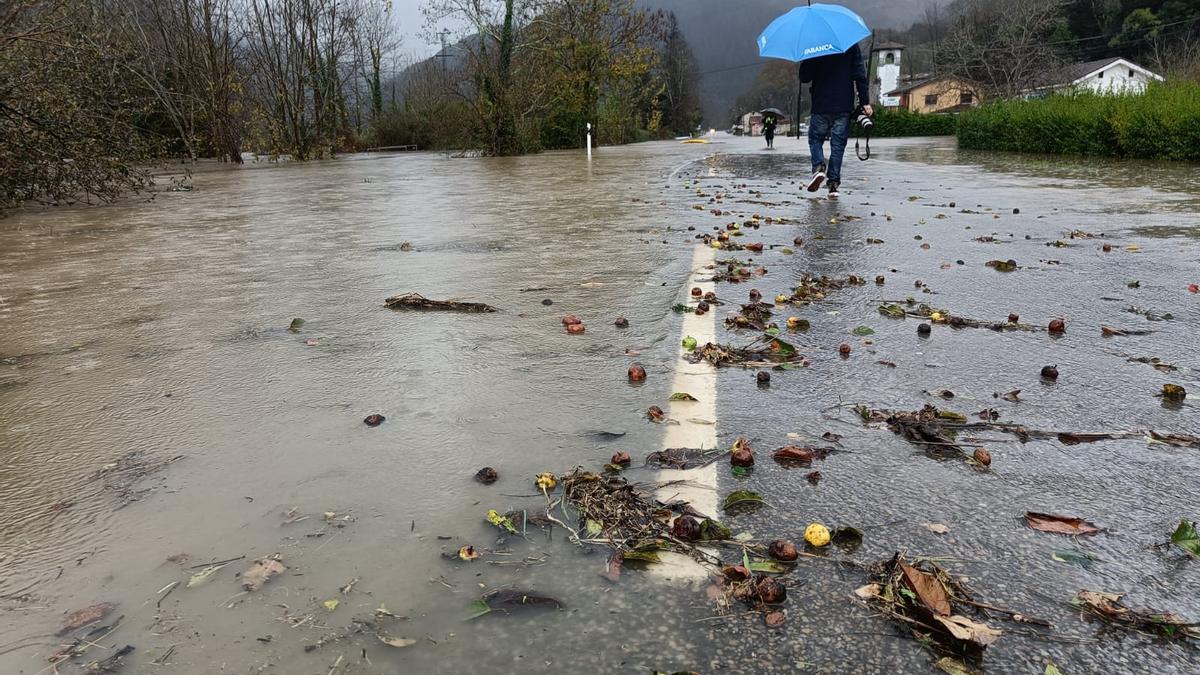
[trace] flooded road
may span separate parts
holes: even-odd
[[[499,542],[484,513],[540,507],[534,474],[600,467],[616,449],[641,458],[681,431],[646,421],[648,405],[666,406],[677,373],[682,320],[670,307],[685,299],[699,233],[756,215],[789,218],[745,235],[767,244],[767,275],[751,284],[717,284],[719,323],[754,285],[767,299],[796,285],[804,274],[886,276],[885,286],[849,286],[794,314],[813,324],[797,341],[812,356],[810,369],[775,373],[770,388],[758,388],[752,371],[721,370],[715,380],[715,420],[693,420],[724,447],[746,435],[760,452],[759,467],[740,479],[719,463],[717,495],[742,487],[762,492],[769,507],[726,521],[736,531],[799,540],[808,521],[860,527],[867,537],[850,559],[867,564],[901,551],[943,557],[989,601],[1052,621],[1054,632],[1013,629],[986,652],[994,672],[1040,672],[1049,659],[1066,672],[1194,672],[1200,665],[1196,649],[1084,624],[1066,602],[1081,587],[1129,594],[1129,601],[1200,619],[1200,565],[1159,545],[1182,519],[1200,519],[1200,453],[1136,439],[1068,446],[1048,439],[1021,444],[989,431],[992,471],[931,459],[885,429],[865,428],[849,406],[912,410],[930,402],[972,416],[983,407],[1035,430],[1200,432],[1196,402],[1167,407],[1153,395],[1168,381],[1200,393],[1200,300],[1186,285],[1200,282],[1200,172],[1192,165],[1123,165],[960,153],[947,140],[878,142],[871,162],[848,161],[841,202],[801,199],[794,183],[807,171],[794,139],[768,155],[756,140],[720,136],[710,145],[657,143],[602,150],[590,166],[576,153],[477,161],[424,154],[197,173],[193,192],[162,192],[152,202],[14,214],[0,227],[0,672],[37,673],[65,641],[53,635],[68,612],[104,601],[116,606],[102,624],[124,617],[103,646],[133,645],[130,672],[207,673],[697,671],[929,672],[933,658],[903,630],[851,600],[866,573],[822,559],[801,564],[791,576],[786,626],[769,630],[756,612],[719,617],[702,586],[628,572],[616,586],[600,577],[604,553],[573,548],[560,534]],[[1000,321],[1012,311],[1034,325],[1065,316],[1067,335],[937,327],[922,339],[913,320],[884,320],[878,302],[909,297],[967,316]],[[830,431],[843,436],[816,486],[770,461],[765,451]],[[508,586],[559,597],[565,608],[467,620],[484,590]],[[402,292],[490,303],[496,314],[395,313],[382,300]],[[1018,518],[1026,511],[1062,512],[1091,519],[1108,532],[1081,541],[1028,530]],[[260,592],[241,594],[236,574],[273,553],[290,569]],[[402,649],[346,628],[382,607],[407,619],[387,619],[387,634],[418,640]],[[191,589],[184,584],[207,563],[241,557]],[[1065,548],[1098,558],[1087,570],[1051,558]],[[468,542],[485,553],[474,564],[442,559]],[[559,321],[568,312],[583,316],[587,332],[568,336]],[[629,385],[625,370],[636,360],[649,372],[641,386]],[[501,474],[491,487],[470,479],[484,465]],[[1022,268],[1001,274],[983,263],[1010,257]],[[1145,357],[1175,364],[1170,374],[1128,359]],[[1101,325],[1150,334],[1101,338]],[[1054,385],[1037,378],[1048,363],[1063,373]],[[377,429],[361,423],[372,412],[387,416]],[[922,523],[944,523],[951,532],[935,536]],[[720,341],[749,341],[717,326]],[[1020,388],[1020,403],[992,398]],[[1071,229],[1106,237],[1068,240]],[[110,655],[94,646],[80,662]],[[926,392],[955,391],[949,403]]]

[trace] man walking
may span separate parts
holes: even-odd
[[[826,182],[830,199],[838,197],[841,178],[841,167],[849,133],[851,113],[859,106],[867,116],[873,115],[865,64],[858,44],[843,53],[820,57],[802,62],[799,73],[801,83],[810,83],[811,112],[808,135],[813,171],[807,190],[815,193]],[[826,137],[830,140],[830,155],[827,164],[823,148]]]

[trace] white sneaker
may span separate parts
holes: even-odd
[[[839,197],[840,181],[829,181],[828,186],[828,197],[831,199],[835,199]]]
[[[820,165],[814,173],[807,186],[807,192],[814,192],[818,191],[826,178],[826,174],[824,165]]]

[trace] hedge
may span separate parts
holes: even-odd
[[[956,131],[956,116],[948,114],[924,114],[903,110],[885,110],[877,110],[873,117],[874,125],[871,136],[879,138],[888,137],[936,136],[954,135]]]
[[[996,101],[960,115],[957,133],[959,147],[968,149],[1200,161],[1200,83],[1174,83],[1154,83],[1142,94],[1107,96],[1088,93],[1060,94],[1036,100]]]

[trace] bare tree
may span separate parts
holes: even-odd
[[[984,96],[1014,97],[1037,86],[1058,64],[1050,37],[1062,20],[1067,0],[968,0],[938,49],[940,71],[967,84]]]

